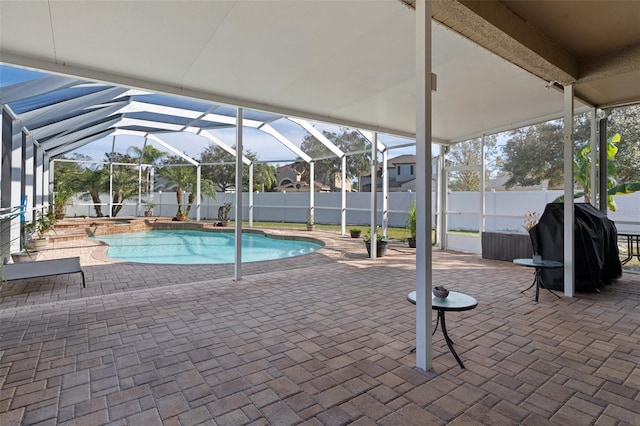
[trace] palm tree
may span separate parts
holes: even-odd
[[[167,155],[167,153],[158,149],[153,146],[149,145],[145,145],[143,149],[136,146],[132,146],[127,150],[132,153],[134,157],[138,157],[141,163],[151,165],[144,168],[145,178],[145,183],[144,192],[148,193],[151,192],[151,171],[154,166],[153,165],[159,160]]]
[[[197,182],[197,178],[194,165],[183,165],[171,166],[167,165],[159,170],[159,174],[170,183],[174,183],[177,187],[176,192],[176,196],[178,207],[176,218],[180,219],[181,217],[188,216],[192,206],[195,201],[195,194],[193,190],[196,186]],[[201,178],[201,190],[203,194],[206,194],[215,199],[216,194],[213,183],[208,179]],[[190,191],[186,208],[186,210],[183,202],[184,190]],[[178,161],[175,157],[167,159],[174,164]]]

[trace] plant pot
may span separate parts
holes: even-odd
[[[11,256],[14,263],[18,263],[35,261],[37,260],[38,252],[36,251],[31,251],[27,252],[24,252],[12,253]]]
[[[387,248],[387,241],[378,241],[376,247],[376,257],[382,257],[386,254]],[[365,242],[365,244],[367,251],[368,255],[371,256],[371,243],[369,242]]]
[[[350,231],[350,234],[351,238],[360,238],[361,236],[361,231]]]
[[[32,239],[28,241],[27,246],[28,244],[29,249],[36,250],[42,250],[46,248],[48,244],[48,238],[44,238],[36,239]]]
[[[416,239],[415,237],[411,237],[409,238],[408,239],[408,244],[410,248],[416,248]]]
[[[144,214],[145,217],[151,217],[153,213],[152,211],[145,211]]]
[[[175,221],[185,221],[186,218],[184,214],[177,214],[174,218]]]
[[[445,289],[446,290],[442,290],[434,288],[432,291],[434,296],[438,298],[444,299],[445,298],[449,295],[449,290]]]

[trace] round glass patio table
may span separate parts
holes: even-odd
[[[544,286],[542,281],[541,270],[544,268],[559,268],[564,266],[562,262],[555,261],[551,260],[539,260],[535,261],[530,258],[523,258],[519,259],[514,259],[513,263],[517,265],[535,268],[534,275],[534,279],[531,285],[527,288],[521,291],[521,293],[528,290],[534,286],[536,286],[535,301],[538,302],[539,296],[539,288],[545,288],[552,294],[558,298],[561,298],[548,288]]]
[[[464,311],[476,308],[477,304],[477,300],[473,297],[461,292],[450,291],[447,298],[439,298],[432,295],[432,310],[437,310],[437,321],[432,334],[433,335],[437,329],[439,324],[441,324],[441,328],[446,342],[449,349],[454,356],[460,367],[464,369],[464,365],[453,347],[453,342],[450,338],[447,331],[445,317],[445,312],[450,311]],[[415,305],[416,303],[416,291],[412,291],[407,294],[407,300]]]

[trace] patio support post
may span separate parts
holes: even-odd
[[[438,211],[437,232],[437,240],[441,250],[445,250],[446,226],[446,211],[447,207],[446,203],[447,199],[446,197],[447,193],[447,176],[445,170],[445,155],[449,148],[441,145],[437,168],[438,166],[437,179],[438,186],[437,189],[437,207]]]
[[[201,216],[201,199],[202,195],[201,190],[201,177],[202,165],[198,164],[196,167],[196,220],[200,222]]]
[[[388,168],[388,150],[386,149],[382,152],[383,158],[383,163],[381,172],[383,197],[382,200],[382,231],[385,238],[386,239],[388,235],[387,226],[388,228],[389,194],[389,184],[387,166]]]
[[[35,195],[34,204],[42,204],[44,199],[43,195],[44,191],[43,187],[44,181],[44,167],[43,163],[44,155],[42,148],[38,145],[34,145],[35,153],[35,169],[34,174],[35,190],[34,188]]]
[[[309,209],[307,221],[308,224],[315,224],[315,161],[312,161],[309,163],[310,167],[310,176],[309,199]]]
[[[249,213],[249,228],[253,227],[254,192],[254,162],[249,163],[249,186],[248,191]]]
[[[109,168],[110,172],[109,177],[109,191],[108,208],[109,212],[108,213],[108,217],[112,217],[113,205],[113,155],[115,148],[115,143],[116,137],[115,134],[112,138],[112,143],[111,154],[109,158]]]
[[[599,207],[600,211],[606,214],[608,209],[607,202],[607,172],[608,168],[607,145],[607,128],[609,111],[605,109],[605,116],[599,120],[599,174]]]
[[[486,135],[483,134],[481,140],[481,164],[479,180],[480,182],[480,221],[479,226],[480,232],[480,236],[482,239],[482,234],[485,230],[486,220],[485,190],[486,191],[485,183],[486,161],[486,148],[485,144],[486,140]]]
[[[598,142],[597,131],[598,127],[597,112],[597,108],[592,108],[590,114],[591,127],[590,142],[590,172],[589,176],[590,178],[589,185],[591,189],[591,199],[590,201],[591,205],[597,208],[597,168],[597,162]]]
[[[23,182],[23,194],[26,198],[26,206],[29,208],[34,205],[36,201],[34,183],[35,185],[34,168],[34,142],[32,137],[23,130],[22,135],[23,143],[23,172],[22,176]]]
[[[50,172],[53,168],[53,163],[48,154],[43,155],[43,169],[42,178],[43,176],[42,194],[40,200],[39,205],[45,205],[48,201],[49,194],[51,193],[51,187],[53,183]]]
[[[563,133],[564,145],[564,284],[565,296],[573,298],[575,289],[574,272],[574,188],[573,166],[574,150],[573,138],[574,98],[573,85],[564,86],[564,129]]]
[[[370,206],[371,210],[370,223],[371,228],[370,233],[371,237],[370,242],[370,258],[375,260],[377,251],[377,175],[377,132],[373,132],[371,148],[371,191]]]
[[[243,142],[243,108],[237,108],[236,133],[236,148],[235,187],[235,248],[234,271],[234,280],[237,281],[241,280],[242,248],[242,164]]]
[[[341,159],[341,220],[341,235],[346,235],[346,154],[344,154]]]
[[[140,161],[138,164],[138,197],[137,210],[136,214],[137,216],[141,216],[142,209],[141,205],[142,201],[142,193],[141,195],[142,190],[141,185],[142,187],[142,165]]]
[[[3,154],[2,193],[2,207],[15,207],[21,205],[22,192],[21,185],[22,170],[24,166],[22,162],[22,134],[18,120],[5,109],[3,116],[2,140],[4,150]],[[18,251],[22,248],[20,238],[22,230],[22,225],[17,218],[10,220],[8,233],[9,249],[7,256],[10,252]],[[3,236],[7,235],[3,231]]]
[[[417,243],[416,254],[416,366],[421,369],[429,371],[432,367],[432,306],[431,299],[432,283],[431,218],[432,210],[431,187],[431,152],[432,122],[431,87],[432,83],[431,72],[431,1],[416,0],[416,156],[417,167],[416,174]]]

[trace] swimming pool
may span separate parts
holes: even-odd
[[[235,236],[233,232],[209,232],[186,230],[156,230],[151,231],[94,237],[110,245],[106,254],[113,259],[131,262],[165,264],[214,264],[233,263],[235,252]],[[252,262],[285,258],[303,255],[313,252],[321,248],[323,244],[307,241],[271,238],[259,233],[242,233],[242,262]]]

